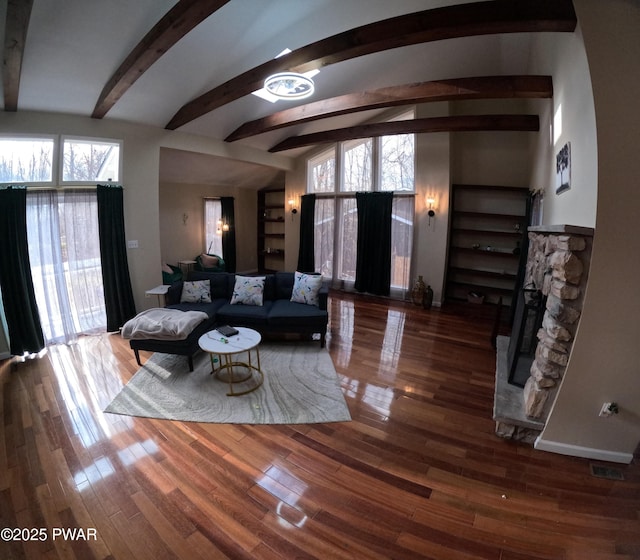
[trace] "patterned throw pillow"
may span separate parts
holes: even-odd
[[[291,301],[294,302],[317,306],[319,305],[319,299],[318,294],[322,284],[323,277],[319,274],[307,274],[295,271],[294,284],[292,292]]]
[[[259,306],[263,306],[263,296],[265,280],[265,276],[259,277],[254,277],[236,276],[234,288],[230,303],[233,305],[236,304],[241,304]]]
[[[210,284],[209,280],[201,280],[199,281],[185,281],[183,284],[180,301],[182,303],[211,303]]]

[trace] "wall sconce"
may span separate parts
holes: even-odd
[[[229,230],[229,225],[221,220],[218,220],[217,224],[217,228],[216,233],[221,236],[223,232],[228,232]]]
[[[431,197],[427,197],[426,199],[427,209],[427,214],[429,218],[429,226],[431,222],[431,218],[435,217],[435,199]]]
[[[291,214],[296,214],[298,211],[296,201],[296,197],[292,195],[288,200],[288,203]]]

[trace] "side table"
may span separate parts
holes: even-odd
[[[156,295],[158,299],[158,307],[165,307],[165,297],[169,287],[168,285],[160,285],[145,291],[145,297],[149,297],[153,295]]]
[[[177,262],[186,277],[192,271],[194,266],[197,262],[194,260],[182,260]]]
[[[262,336],[255,330],[244,327],[235,327],[240,333],[230,337],[225,337],[215,329],[203,334],[198,341],[200,348],[205,352],[209,353],[212,367],[212,373],[218,379],[229,383],[229,391],[226,396],[238,396],[253,392],[263,384],[264,376],[260,366],[259,344]],[[247,389],[239,391],[234,391],[234,384],[246,382],[254,377],[254,371],[259,375],[253,386]],[[237,355],[246,352],[247,354],[247,362],[237,361]],[[214,355],[219,356],[220,364],[216,369],[214,361]],[[238,369],[246,369],[246,374],[240,378]],[[255,353],[255,364],[252,360],[252,353]],[[221,376],[226,373],[226,377]]]

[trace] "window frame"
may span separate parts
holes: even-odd
[[[35,187],[61,188],[94,186],[99,183],[113,182],[118,183],[122,182],[124,153],[124,140],[116,138],[97,137],[76,135],[57,134],[17,133],[8,133],[2,132],[0,136],[1,140],[30,140],[34,141],[43,140],[50,140],[54,143],[51,158],[51,181],[0,181],[0,186],[21,185]],[[64,165],[64,145],[67,140],[82,142],[100,143],[117,145],[119,150],[118,159],[118,178],[111,178],[111,181],[103,180],[63,181]]]
[[[43,140],[51,140],[53,144],[53,148],[51,156],[51,181],[0,181],[0,185],[4,186],[13,185],[21,185],[41,187],[46,186],[51,186],[55,185],[56,179],[58,172],[59,159],[58,152],[59,147],[57,135],[45,134],[22,134],[0,133],[0,140],[13,140],[17,141],[26,140],[36,141]]]
[[[83,186],[109,182],[119,183],[121,181],[123,165],[123,140],[106,138],[80,136],[74,135],[60,135],[59,139],[58,162],[58,184],[61,186]],[[118,177],[106,179],[95,179],[83,181],[76,181],[64,180],[63,176],[64,172],[64,146],[67,141],[76,141],[79,143],[91,143],[98,144],[102,143],[106,145],[117,145],[119,150],[118,159]]]
[[[384,136],[369,137],[334,143],[330,148],[324,147],[308,156],[306,160],[306,193],[315,194],[316,199],[333,200],[334,216],[334,232],[332,256],[332,276],[331,281],[334,286],[352,290],[354,282],[340,277],[342,266],[341,258],[342,252],[340,245],[344,224],[338,211],[343,207],[343,199],[354,198],[356,193],[366,191],[345,191],[343,170],[345,158],[345,147],[349,147],[349,143],[363,143],[368,140],[372,141],[370,166],[371,174],[371,188],[368,192],[392,192],[394,199],[409,198],[413,199],[412,235],[410,241],[410,260],[406,287],[391,286],[391,293],[392,297],[396,296],[404,299],[411,289],[410,280],[412,276],[414,264],[416,218],[415,213],[416,181],[417,160],[416,149],[416,135],[413,133],[413,190],[382,190],[382,141]],[[314,191],[313,169],[320,162],[331,157],[334,159],[333,191]],[[388,116],[388,121],[407,120],[415,117],[415,108],[398,111]]]

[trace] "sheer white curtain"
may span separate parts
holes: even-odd
[[[220,223],[222,219],[221,203],[220,199],[211,199],[205,198],[205,221],[205,249],[207,254],[214,254],[224,258],[222,247],[222,232],[220,229]]]
[[[315,226],[314,247],[315,271],[321,273],[325,279],[329,279],[333,280],[333,253],[334,239],[335,217],[335,198],[317,198],[315,206]]]
[[[392,238],[391,271],[391,296],[404,299],[408,296],[410,285],[411,259],[413,240],[413,227],[415,202],[414,197],[394,197],[392,211]]]
[[[27,191],[27,231],[31,266],[35,293],[46,343],[70,342],[80,334],[101,332],[106,329],[106,320],[99,243],[96,191]]]

